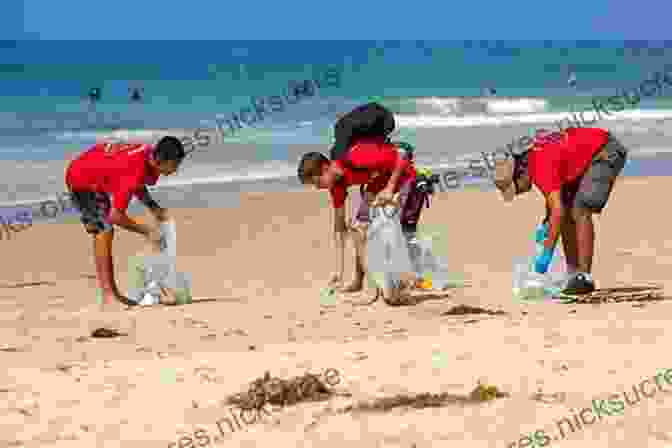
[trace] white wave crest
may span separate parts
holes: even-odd
[[[421,114],[425,113],[430,114],[437,113],[444,116],[456,116],[468,114],[510,114],[537,113],[545,111],[548,105],[546,100],[539,98],[509,98],[475,97],[471,98],[463,97],[449,97],[445,98],[439,97],[430,97],[416,100],[418,112]]]
[[[436,128],[459,127],[494,126],[513,124],[527,124],[550,123],[568,119],[574,122],[570,114],[566,112],[529,114],[502,116],[489,116],[485,115],[462,117],[451,117],[432,115],[407,115],[401,114],[396,117],[397,124],[401,127],[412,128]],[[609,121],[628,120],[633,121],[662,119],[672,117],[672,110],[630,110],[632,111],[615,112],[609,116],[599,115],[594,111],[583,112],[583,120],[589,122],[595,120],[595,125],[601,121]]]

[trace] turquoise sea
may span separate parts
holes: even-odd
[[[336,115],[374,98],[397,113],[397,136],[416,144],[419,163],[435,167],[452,166],[462,158],[495,148],[563,118],[571,111],[589,108],[593,97],[614,95],[625,89],[634,89],[654,73],[672,69],[665,42],[437,41],[181,41],[102,42],[6,41],[0,43],[0,155],[6,187],[0,203],[35,200],[58,193],[63,187],[63,171],[67,158],[106,137],[152,141],[167,133],[191,135],[196,128],[209,130],[213,144],[196,150],[177,177],[158,183],[178,190],[208,185],[243,191],[231,185],[273,184],[273,188],[295,189],[296,162],[303,151],[318,149],[327,152]],[[672,115],[672,96],[668,87],[658,94],[638,101],[598,125],[607,127],[633,149],[629,174],[661,174],[661,163],[646,163],[652,157],[666,160],[672,128],[667,124]],[[228,136],[217,133],[217,123],[251,104],[252,98],[290,95],[289,82],[315,79],[329,67],[339,70],[339,80],[255,122]],[[100,98],[92,102],[87,95],[92,88],[99,88]],[[130,89],[139,89],[141,101],[130,101]]]

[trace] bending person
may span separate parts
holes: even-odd
[[[86,230],[93,238],[94,255],[98,284],[102,290],[104,308],[120,307],[131,302],[119,292],[115,281],[112,254],[112,244],[115,224],[129,231],[142,235],[157,247],[162,239],[158,224],[168,219],[167,210],[161,207],[151,196],[146,186],[155,184],[161,175],[166,176],[175,173],[185,154],[182,144],[177,138],[168,136],[161,139],[157,145],[104,143],[97,144],[80,155],[69,164],[66,174],[66,184],[74,204],[81,213],[81,220]],[[126,213],[129,203],[133,196],[137,197],[149,210],[155,219],[153,224],[145,224],[130,218]]]
[[[570,275],[566,288],[563,292],[567,294],[585,294],[595,290],[594,280],[591,275],[593,262],[595,233],[592,215],[601,213],[608,201],[616,178],[620,175],[627,158],[627,149],[606,130],[595,128],[571,128],[558,134],[534,140],[529,150],[512,158],[495,163],[495,183],[506,201],[512,201],[515,196],[530,191],[532,183],[542,192],[546,201],[546,216],[537,237],[544,245],[544,251],[536,258],[535,271],[544,275],[548,270],[558,238],[562,236],[567,265],[567,271]]]

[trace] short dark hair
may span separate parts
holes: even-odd
[[[160,162],[163,161],[169,161],[173,160],[179,163],[185,158],[185,151],[183,145],[180,140],[173,136],[165,136],[157,143],[154,149],[154,159]]]
[[[329,159],[324,155],[318,152],[311,152],[304,154],[299,163],[297,173],[300,182],[303,183],[306,177],[312,177],[320,174],[322,165],[329,162]]]
[[[514,161],[514,168],[513,181],[517,180],[522,174],[527,174],[528,170],[528,164],[529,150],[527,150],[520,154],[512,153]]]

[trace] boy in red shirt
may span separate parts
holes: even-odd
[[[356,262],[356,277],[353,283],[340,289],[344,292],[354,292],[362,290],[365,273],[363,258],[365,239],[365,229],[369,222],[369,207],[392,203],[398,206],[401,216],[402,228],[407,239],[410,243],[415,233],[420,211],[424,203],[415,199],[418,194],[415,188],[416,171],[411,162],[402,156],[396,146],[390,143],[383,137],[370,137],[357,140],[350,148],[346,160],[330,160],[321,153],[313,152],[305,154],[299,163],[298,174],[299,180],[304,184],[314,185],[318,189],[329,189],[334,209],[334,235],[337,252],[337,268],[330,281],[331,286],[342,286],[344,267],[344,259],[345,235],[348,230],[360,230],[355,232]],[[349,186],[366,185],[366,190],[354,218],[362,225],[359,229],[348,229],[344,208]]]
[[[512,201],[514,196],[529,191],[533,183],[545,196],[547,213],[538,239],[544,243],[544,251],[536,259],[535,267],[538,274],[547,272],[557,240],[561,234],[567,263],[567,270],[572,276],[563,292],[567,294],[583,294],[596,290],[591,276],[594,247],[594,229],[592,214],[600,214],[606,205],[616,179],[626,163],[627,149],[606,130],[595,128],[571,128],[559,134],[558,138],[535,139],[528,151],[496,164],[495,183],[506,201]]]
[[[160,175],[170,175],[175,173],[185,154],[182,143],[175,137],[168,136],[161,139],[156,145],[138,144],[99,143],[80,155],[69,164],[66,173],[66,185],[71,194],[73,203],[81,213],[81,220],[87,232],[93,236],[94,246],[94,256],[99,286],[103,292],[104,308],[121,307],[121,303],[130,304],[127,298],[120,294],[115,281],[112,257],[113,224],[144,236],[156,246],[160,245],[161,238],[158,223],[168,219],[167,211],[161,207],[151,196],[146,185],[155,185]],[[133,196],[137,197],[150,211],[156,220],[156,225],[143,224],[132,219],[125,213]]]

